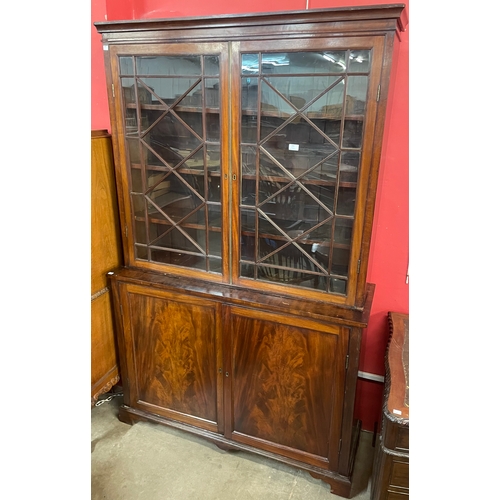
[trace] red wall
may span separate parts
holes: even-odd
[[[380,375],[384,374],[384,355],[388,336],[387,321],[387,311],[409,313],[409,287],[406,283],[409,252],[409,231],[408,140],[409,28],[401,34],[401,42],[396,44],[379,178],[368,273],[368,281],[377,285],[369,325],[363,336],[359,370]],[[92,0],[92,21],[150,18],[186,17],[204,15],[294,10],[390,3],[378,0],[270,0],[216,0],[209,2],[200,0]],[[102,51],[100,37],[92,25],[91,45],[92,69],[91,92],[91,129],[109,129],[110,125],[107,102]],[[373,430],[375,423],[380,421],[380,416],[383,387],[380,383],[359,379],[355,411],[356,417],[361,419],[364,430]]]

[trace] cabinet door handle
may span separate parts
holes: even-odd
[[[236,174],[233,174],[233,181],[237,180],[236,179]]]
[[[229,372],[226,372],[225,375],[227,377],[229,377]]]

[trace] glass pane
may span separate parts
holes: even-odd
[[[133,168],[131,171],[131,178],[132,192],[139,193],[143,193],[142,173],[140,169],[138,168]]]
[[[205,246],[205,236],[203,231],[191,228],[185,228],[181,231],[178,227],[174,227],[164,224],[150,223],[149,228],[150,245],[158,249],[162,248],[180,250],[197,254],[203,254]]]
[[[352,237],[353,223],[353,219],[336,218],[334,233],[334,242],[339,244],[350,245],[351,243]]]
[[[259,72],[259,54],[242,54],[242,74],[248,75],[255,74]]]
[[[354,151],[356,152],[349,151],[347,152],[342,152],[341,156],[340,175],[340,181],[343,183],[347,182],[352,183],[357,183],[359,164],[360,166],[360,152]]]
[[[177,151],[181,158],[179,165],[182,165],[181,168],[177,168],[177,172],[196,175],[204,176],[205,166],[205,162],[204,160],[205,156],[203,148],[199,147],[199,148],[193,151],[187,150],[183,150],[179,149]]]
[[[346,71],[346,51],[322,51],[320,52],[290,53],[290,58],[292,62],[292,67],[293,72],[310,73],[342,73]]]
[[[336,213],[343,215],[354,215],[356,196],[356,189],[354,188],[339,187],[338,196],[338,200]]]
[[[257,108],[258,82],[258,78],[242,77],[241,98],[241,106],[243,110],[256,110]]]
[[[346,51],[322,51],[320,52],[302,52],[280,53],[268,53],[262,54],[262,73],[266,74],[273,73],[309,73],[342,73],[346,71]]]
[[[201,75],[201,58],[197,55],[191,56],[146,56],[136,57],[137,71],[137,75]]]
[[[200,148],[202,144],[202,139],[195,129],[201,127],[202,114],[196,113],[190,113],[187,118],[190,123],[171,113],[167,113],[154,120],[154,124],[146,135],[149,141],[153,155],[151,155],[151,162],[160,165],[164,165],[173,167],[189,156]]]
[[[147,235],[145,221],[145,202],[142,196],[132,195],[132,207],[135,215],[134,222],[134,237],[136,242],[146,244],[147,242]]]
[[[222,229],[222,225],[221,206],[220,204],[208,204],[208,225],[209,229],[215,233],[219,232],[220,233]],[[214,233],[213,237],[217,237]],[[220,234],[218,238],[220,239]]]
[[[254,146],[241,146],[241,162],[242,174],[248,176],[248,179],[252,179],[256,172],[257,150]],[[255,192],[255,189],[252,190]]]
[[[221,180],[220,179],[220,175],[215,177],[211,176],[210,176],[208,180],[208,200],[213,202],[215,201],[216,202],[220,201],[221,186],[220,184]]]
[[[208,56],[204,56],[204,71],[205,75],[218,75],[219,73],[219,56],[215,55],[212,55]]]
[[[168,251],[161,249],[151,249],[151,261],[159,263],[192,268],[206,270],[206,258],[183,252],[172,251]]]
[[[332,270],[332,274],[347,276],[348,272],[348,268],[350,252],[348,249],[338,248],[334,248],[333,251]]]
[[[149,260],[148,253],[148,249],[146,246],[136,245],[135,246],[135,253],[136,259],[143,260]]]
[[[220,232],[214,232],[210,231],[209,234],[209,242],[208,240],[209,247],[207,251],[207,253],[211,256],[221,257],[222,253],[221,248],[221,241],[222,241]]]
[[[254,277],[255,267],[254,265],[245,263],[240,264],[240,276],[251,278],[253,278]]]
[[[306,106],[307,115],[314,118],[317,113],[333,113],[331,108],[335,109],[335,114],[340,116],[343,100],[344,91],[343,76],[326,76],[267,77],[262,80],[265,84],[261,85],[262,111],[277,111],[283,114],[294,114],[295,110],[291,105],[300,110]]]
[[[242,231],[240,249],[241,253],[241,259],[248,261],[255,261],[255,237],[253,232],[249,232],[245,230]]]
[[[126,107],[131,104],[136,104],[135,81],[133,78],[122,78],[121,81],[122,90],[124,105]]]
[[[350,52],[349,59],[349,72],[369,72],[371,65],[371,50],[360,50],[354,51],[354,50]]]
[[[368,84],[368,76],[349,76],[347,83],[346,112],[347,115],[355,115],[364,114],[366,105],[366,101]]]
[[[123,75],[134,75],[133,59],[132,57],[128,57],[122,56],[123,57],[119,57],[120,73]]]
[[[363,129],[363,120],[351,120],[346,119],[344,123],[344,129],[342,145],[345,148],[361,148],[362,143]]]
[[[201,96],[201,83],[199,78],[181,78],[143,77],[138,79],[138,88],[142,89],[141,92],[144,96],[141,101],[143,104],[152,104],[161,105],[163,100],[164,105],[164,109],[175,102],[181,103],[185,106],[192,106],[201,103],[201,99],[197,95]]]
[[[345,295],[347,293],[346,280],[338,279],[334,278],[330,278],[329,281],[329,290],[333,293],[343,294]]]
[[[214,78],[205,79],[205,106],[211,108],[218,108],[220,103],[219,90],[219,80]]]
[[[209,267],[209,271],[213,273],[221,274],[222,272],[222,259],[215,257],[211,257],[208,259]]]
[[[206,140],[214,142],[220,142],[220,114],[216,111],[212,112],[212,110],[207,110],[207,114],[205,115],[206,123]]]
[[[127,136],[126,143],[128,151],[128,159],[131,164],[140,164],[142,157],[146,158],[148,154],[148,150],[144,146],[144,142],[137,138],[128,138]]]

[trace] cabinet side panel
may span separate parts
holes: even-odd
[[[110,293],[108,292],[96,298],[91,304],[91,392],[92,400],[96,401],[99,395],[105,392],[118,382],[119,376],[115,342],[114,327],[111,311]]]
[[[338,335],[290,325],[280,321],[278,317],[273,321],[241,316],[232,314],[232,356],[233,376],[232,381],[234,409],[233,416],[235,439],[246,439],[250,437],[269,442],[270,448],[275,444],[286,453],[285,448],[292,449],[304,455],[303,459],[308,460],[305,455],[312,455],[324,459],[318,465],[325,467],[330,454],[328,438],[331,428],[334,409],[334,390],[338,348]]]
[[[216,340],[216,319],[215,306],[196,304],[153,296],[130,293],[128,299],[131,313],[130,320],[130,332],[133,342],[137,404],[156,407],[160,410],[166,410],[165,415],[171,417],[173,412],[212,422],[217,421]]]
[[[91,193],[91,206],[92,210],[91,229],[91,293],[95,294],[106,286],[106,272],[122,264],[121,240],[118,227],[118,211],[117,207],[113,157],[112,152],[111,137],[103,131],[92,131],[91,150],[91,172],[92,176]]]

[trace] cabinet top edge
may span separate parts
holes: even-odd
[[[307,298],[300,298],[284,295],[252,290],[228,284],[217,284],[192,278],[183,278],[154,271],[141,270],[133,268],[122,267],[108,273],[107,277],[110,283],[119,282],[137,285],[186,293],[224,303],[246,307],[258,307],[263,310],[285,313],[293,316],[308,317],[322,321],[334,321],[350,326],[366,328],[370,315],[375,288],[375,284],[367,283],[364,304],[357,308],[343,304],[338,304],[327,300],[323,301]]]
[[[155,30],[169,30],[193,28],[223,28],[254,25],[279,25],[293,23],[356,21],[379,19],[397,19],[399,31],[405,31],[407,23],[406,4],[382,4],[376,5],[290,11],[217,15],[219,16],[189,17],[106,21],[98,21],[93,23],[99,33],[129,32]]]

